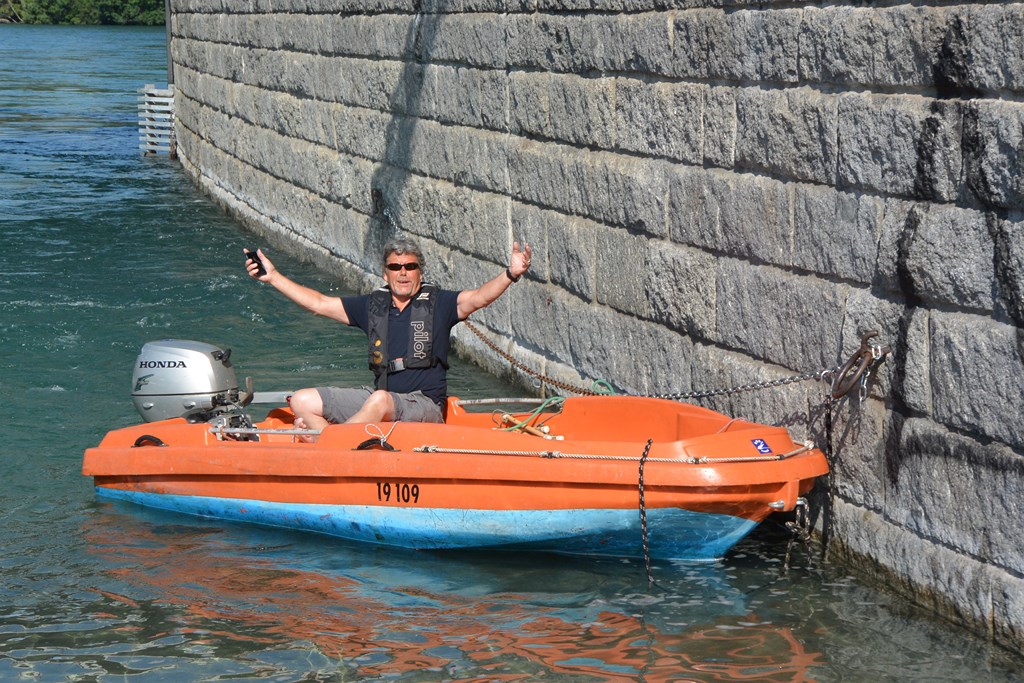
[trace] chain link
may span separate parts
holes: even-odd
[[[678,393],[657,394],[646,396],[652,398],[659,398],[680,401],[690,399],[697,399],[783,386],[790,384],[814,379],[825,380],[830,373],[834,374],[839,367],[829,370],[802,374],[780,379],[748,384],[736,387]],[[501,349],[483,334],[481,330],[467,320],[465,324],[486,346],[509,362],[511,366],[552,386],[574,394],[592,396],[604,394],[601,392],[573,385],[555,380],[531,369]]]
[[[723,388],[699,391],[653,395],[650,397],[680,401],[691,399],[699,399],[784,386],[790,384],[816,379],[822,380],[835,370],[825,370],[819,372],[807,373],[779,379],[747,384],[729,388]]]
[[[648,530],[644,490],[644,466],[649,454],[654,439],[648,439],[645,446],[643,453],[640,458],[638,480],[639,504],[639,509],[641,525],[643,557],[647,576],[650,584],[654,584],[654,579],[651,567]]]
[[[764,389],[774,388],[811,380],[831,382],[831,396],[839,399],[855,386],[859,386],[860,401],[866,397],[869,378],[874,367],[891,352],[891,347],[869,343],[870,338],[877,336],[877,331],[870,331],[862,335],[861,346],[845,365],[819,371],[804,373],[774,380],[751,383],[733,387],[685,392],[644,395],[645,397],[680,401],[708,398]],[[603,395],[607,393],[555,380],[531,369],[502,350],[477,327],[467,320],[465,324],[486,346],[509,362],[511,366],[551,386],[573,394],[588,396]]]
[[[603,392],[591,390],[555,380],[531,369],[501,349],[468,320],[463,323],[487,346],[494,352],[508,361],[511,366],[528,375],[535,377],[544,383],[572,394],[591,396],[601,395]]]
[[[791,534],[782,568],[784,574],[788,572],[794,546],[799,542],[804,547],[808,557],[811,557],[811,530],[810,526],[807,500],[802,497],[798,497],[794,511],[794,517],[793,521],[787,521],[785,525]]]

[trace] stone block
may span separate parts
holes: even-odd
[[[321,57],[319,62],[322,66],[321,77],[324,81],[320,86],[330,93],[325,100],[387,112],[391,111],[392,105],[402,105],[402,85],[403,71],[400,63],[391,61],[376,62],[362,59],[343,57]],[[404,107],[398,111],[404,113]]]
[[[505,21],[501,15],[489,14],[419,14],[410,28],[410,34],[414,34],[415,57],[423,62],[452,63],[469,66],[504,69],[507,63]]]
[[[311,27],[308,17],[304,15],[276,13],[268,17],[260,17],[249,25],[254,29],[247,38],[248,44],[268,49],[311,54],[320,53],[319,27]]]
[[[986,215],[973,210],[937,205],[919,205],[911,215],[901,239],[900,252],[900,271],[906,274],[905,286],[917,297],[936,304],[971,308],[981,311],[993,310],[994,268],[994,244]]]
[[[267,102],[268,108],[265,113],[268,117],[265,124],[261,120],[257,124],[286,138],[294,134],[295,128],[300,127],[304,118],[304,112],[303,101],[289,95],[281,93],[273,93]]]
[[[560,73],[585,73],[598,70],[608,70],[607,65],[613,61],[605,41],[611,34],[600,27],[613,19],[591,14],[553,14],[532,13],[520,15],[510,15],[504,22],[506,30],[503,44],[507,55],[507,67],[513,67]]]
[[[800,269],[869,284],[874,276],[884,209],[884,201],[874,196],[843,192],[828,187],[805,185],[794,186],[794,219],[792,265]]]
[[[376,208],[374,204],[372,189],[387,188],[393,183],[399,183],[405,171],[381,163],[353,157],[348,157],[350,164],[351,186],[351,207],[369,216],[374,216]],[[376,226],[382,231],[391,232],[384,221],[377,221]]]
[[[623,74],[666,75],[671,74],[674,57],[672,27],[672,14],[665,12],[643,12],[619,14],[590,14],[585,27],[594,51],[590,56],[593,61],[593,68],[600,71]]]
[[[606,153],[584,151],[553,144],[541,144],[520,139],[510,151],[508,169],[512,195],[520,200],[654,236],[663,236],[665,229],[666,166],[661,163]]]
[[[291,0],[291,3],[286,2],[283,10],[279,0],[252,0],[255,6],[266,12],[281,11],[290,11],[289,5],[294,4],[294,11],[320,15],[328,13],[367,13],[414,14],[420,6],[417,0],[340,0]]]
[[[849,395],[831,405],[832,417],[831,431],[827,430],[824,415],[814,422],[814,437],[817,443],[831,453],[831,464],[834,489],[838,494],[857,505],[878,511],[890,509],[887,493],[886,464],[886,443],[888,438],[891,418],[883,401],[869,399],[862,402],[854,395]],[[815,406],[820,411],[829,408]]]
[[[509,123],[513,133],[578,145],[609,149],[613,146],[615,130],[613,107],[615,96],[614,81],[610,79],[588,78],[566,75],[514,73],[509,81]]]
[[[999,220],[995,232],[996,255],[994,268],[997,290],[997,297],[1000,304],[1001,311],[1006,313],[1018,328],[1024,328],[1024,221],[1019,219],[1013,220]]]
[[[893,395],[912,411],[926,415],[933,415],[932,392],[932,381],[930,375],[930,311],[925,308],[909,308],[901,324],[902,330],[902,343],[898,343],[894,348],[895,353],[891,358],[894,366]]]
[[[836,96],[805,88],[771,91],[753,88],[745,88],[737,92],[737,126],[736,165],[745,169],[764,172],[792,179],[828,184],[834,184],[839,153],[837,108],[839,100]]]
[[[933,539],[961,553],[975,557],[1001,568],[1015,570],[1024,566],[1024,554],[1016,530],[1024,510],[1024,457],[999,444],[981,442],[949,431],[925,419],[914,418],[906,420],[901,431],[891,474],[893,480],[886,513],[892,520],[923,538]]]
[[[714,57],[724,50],[723,46],[731,47],[732,35],[725,13],[717,9],[704,9],[700,8],[678,12],[673,16],[672,37],[672,56],[670,76],[691,80],[716,80],[723,79],[731,69],[716,62]]]
[[[736,92],[733,88],[713,87],[704,90],[705,95],[704,99],[702,147],[705,165],[723,168],[732,168],[735,162],[736,141],[737,129]]]
[[[531,246],[531,267],[523,277],[547,282],[549,266],[551,262],[549,251],[551,240],[549,233],[549,222],[556,214],[514,201],[509,201],[507,205],[508,215],[507,221],[510,226],[513,240],[519,242],[521,249],[526,242]]]
[[[582,218],[566,216],[552,212],[545,212],[546,226],[547,262],[550,281],[588,302],[594,302],[597,297],[597,267],[598,255],[596,235],[603,229],[599,224]]]
[[[799,70],[802,78],[810,81],[858,86],[867,85],[890,86],[924,86],[932,83],[935,60],[942,41],[939,32],[942,10],[932,7],[917,7],[907,4],[894,7],[854,7],[839,5],[806,8],[802,13],[803,21],[801,26]]]
[[[689,385],[690,359],[692,352],[692,341],[684,335],[657,325],[650,325],[636,318],[612,313],[610,330],[604,330],[605,335],[610,333],[613,365],[610,373],[594,378],[608,380],[620,387],[624,393],[646,395],[676,391],[676,387]]]
[[[868,371],[869,376],[866,388],[870,395],[880,398],[888,397],[893,389],[894,375],[903,359],[906,346],[902,332],[908,312],[904,302],[881,298],[868,289],[850,288],[847,296],[845,312],[842,325],[841,346],[837,355],[837,364],[844,364],[860,349],[863,334],[872,331],[879,333],[869,343],[890,347],[890,354],[872,363]],[[851,392],[851,398],[855,398],[861,392],[859,387]]]
[[[606,150],[613,148],[615,132],[615,80],[610,78],[584,78],[568,76],[553,76],[549,83],[548,103],[550,114],[549,125],[552,139]]]
[[[615,139],[618,149],[661,157],[692,165],[700,165],[703,161],[702,135],[704,87],[686,84],[657,82],[652,83],[631,79],[619,78],[616,82],[615,107]]]
[[[489,12],[502,14],[525,13],[535,11],[537,3],[536,0],[462,0],[461,5],[462,11],[469,12]]]
[[[654,322],[676,331],[698,338],[715,339],[716,286],[717,276],[716,258],[708,252],[684,246],[659,241],[651,243],[646,262],[627,263],[625,267],[644,272],[644,294],[649,307],[649,316]]]
[[[393,129],[389,138],[387,160],[400,167],[428,176],[438,177],[457,184],[472,186],[481,189],[505,192],[507,188],[507,137],[499,134],[466,127],[446,126],[429,121],[409,119]]]
[[[517,135],[549,137],[551,111],[549,99],[551,74],[526,71],[517,71],[510,74],[508,81],[508,119],[510,132]]]
[[[624,350],[615,345],[616,330],[626,316],[605,307],[581,307],[579,300],[556,292],[548,293],[546,300],[563,306],[558,319],[563,326],[555,333],[565,335],[569,356],[568,364],[580,370],[581,374],[595,380],[607,380],[619,386],[628,383],[627,378],[618,377],[615,366],[615,360],[619,352]]]
[[[947,31],[947,43],[959,48],[946,51],[962,58],[957,70],[965,76],[962,86],[987,91],[1006,91],[1019,92],[1024,90],[1024,55],[1020,48],[1024,41],[1024,8],[1018,3],[1004,5],[988,6],[973,6],[969,4],[959,8],[959,22],[951,24]]]
[[[578,369],[582,372],[593,372],[590,365],[580,362],[581,358],[592,351],[592,341],[585,346],[577,346],[578,340],[576,336],[594,332],[592,324],[593,315],[583,301],[557,290],[524,279],[520,283],[520,296],[516,303],[517,317],[512,323],[512,329],[520,339],[529,339],[530,345],[551,360]]]
[[[389,144],[396,123],[396,119],[376,111],[342,105],[335,105],[331,108],[333,128],[336,139],[336,147],[339,151],[369,159],[387,159],[392,153]]]
[[[1017,570],[1008,571],[987,567],[988,580],[992,588],[992,638],[1013,653],[1019,653],[1024,647],[1024,581]],[[1009,667],[1015,666],[1012,662]]]
[[[848,95],[840,98],[840,135],[844,151],[839,164],[839,183],[861,188],[910,197],[950,202],[956,199],[962,191],[964,161],[962,155],[961,131],[963,122],[963,110],[961,104],[908,96]]]
[[[325,56],[404,60],[412,57],[415,38],[415,16],[398,14],[372,15],[325,14],[319,17],[317,22],[312,23],[308,17],[302,17],[301,23],[305,31],[314,31],[319,34],[319,46],[316,52]]]
[[[798,61],[800,53],[800,32],[804,9],[787,9],[766,10],[760,9],[735,11],[727,14],[729,27],[730,40],[714,44],[710,56],[713,63],[717,61],[716,72],[732,80],[748,82],[797,83],[799,74]]]
[[[881,222],[874,276],[872,284],[883,291],[902,294],[906,273],[901,271],[900,246],[909,221],[913,222],[916,218],[910,218],[916,205],[912,202],[890,197],[884,200],[883,216]]]
[[[682,244],[712,249],[717,245],[728,246],[721,227],[719,202],[714,190],[726,181],[726,176],[698,168],[676,167],[670,171],[669,182],[668,230],[671,240]]]
[[[427,243],[434,252],[434,262],[439,268],[443,262],[444,270],[439,280],[445,288],[457,290],[468,288],[477,287],[495,276],[496,267],[493,263],[477,259],[457,251],[451,250],[448,255],[441,255],[448,249],[443,245],[433,245]],[[472,314],[470,320],[485,325],[490,329],[502,331],[502,335],[509,334],[513,326],[512,319],[519,320],[528,313],[524,306],[526,294],[523,288],[513,288],[489,306]],[[491,339],[506,347],[509,345],[500,337]]]
[[[297,137],[326,146],[332,149],[338,150],[337,136],[334,127],[334,112],[340,105],[323,101],[315,101],[307,104],[305,115],[301,118],[301,122],[294,133]]]
[[[748,259],[781,265],[789,265],[791,261],[792,217],[792,189],[782,182],[761,176],[717,172],[677,167],[672,170],[669,182],[669,230],[673,241]]]
[[[841,339],[841,332],[848,288],[814,278],[796,276],[768,266],[755,266],[745,262],[720,258],[716,292],[716,320],[717,342],[731,348],[746,350],[755,357],[800,372],[817,371],[833,367]]]
[[[1017,449],[1024,447],[1024,423],[1021,419],[1021,407],[1024,394],[1024,350],[1019,329],[981,316],[933,311],[930,317],[930,372],[934,419],[953,428],[995,439]]]
[[[321,221],[309,223],[309,227],[313,228],[310,238],[313,243],[320,244],[332,253],[351,263],[358,265],[376,278],[380,278],[380,244],[373,237],[370,220],[367,215],[336,203],[326,202],[323,205],[323,217]]]
[[[982,563],[934,543],[888,521],[881,515],[837,498],[832,505],[831,517],[833,530],[846,566],[853,568],[862,576],[884,581],[887,586],[919,605],[982,633],[989,627],[993,615],[991,602],[993,573]]]
[[[645,283],[653,274],[650,268],[650,253],[654,243],[643,236],[631,234],[624,230],[606,227],[598,230],[595,239],[596,251],[603,256],[597,260],[596,275],[596,291],[597,301],[632,316],[643,318],[649,317],[649,305]]]
[[[973,101],[966,104],[963,116],[963,141],[966,184],[977,199],[987,208],[1016,208],[1024,204],[1024,159],[1021,154],[1024,149],[1024,104],[1018,102],[996,101]]]
[[[432,118],[440,122],[482,128],[503,129],[505,120],[505,76],[493,71],[441,65],[427,67],[417,115]]]
[[[413,231],[431,240],[454,247],[479,259],[506,266],[510,257],[508,218],[508,199],[499,195],[478,192],[443,181],[403,173],[387,188],[382,188],[384,202],[399,228]],[[493,272],[488,280],[499,273]]]

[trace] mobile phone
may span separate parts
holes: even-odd
[[[257,250],[253,249],[245,249],[246,258],[256,263],[258,267],[257,274],[257,278],[267,274],[267,272],[258,254]]]

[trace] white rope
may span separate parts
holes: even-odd
[[[365,425],[364,429],[365,433],[372,437],[379,439],[381,445],[385,445],[388,438],[397,426],[398,422],[394,422],[388,432],[384,434],[382,429],[377,424],[373,423]],[[376,432],[371,431],[371,426]]]
[[[539,457],[553,459],[609,460],[614,461],[639,462],[640,458],[636,456],[624,456],[597,454],[564,453],[559,451],[516,451],[473,449],[463,449],[445,448],[437,446],[423,446],[412,449],[416,452],[452,454],[504,455],[515,456]],[[693,459],[684,460],[676,458],[647,458],[646,462],[685,463],[695,463]]]
[[[453,454],[501,455],[535,457],[558,459],[607,460],[614,461],[639,462],[641,458],[636,456],[624,456],[601,454],[564,453],[559,451],[524,451],[446,448],[438,446],[425,446],[413,448],[413,452]],[[722,463],[775,461],[790,458],[813,448],[813,442],[807,441],[800,447],[792,451],[775,456],[751,456],[728,458],[646,458],[646,462],[656,462],[697,465]]]

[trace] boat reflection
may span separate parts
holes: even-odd
[[[441,679],[503,681],[550,679],[620,681],[809,681],[822,655],[809,651],[789,629],[762,622],[745,607],[744,594],[732,586],[720,564],[682,565],[669,568],[662,589],[649,592],[642,571],[634,564],[536,556],[396,551],[270,530],[218,525],[156,512],[140,516],[137,507],[123,515],[116,504],[104,504],[83,529],[88,547],[106,565],[96,618],[120,624],[133,643],[161,640],[168,656],[195,656],[258,662],[262,674],[292,674],[291,680]],[[294,656],[286,663],[274,653],[308,651],[299,671]],[[148,632],[146,624],[179,624],[174,633]]]

